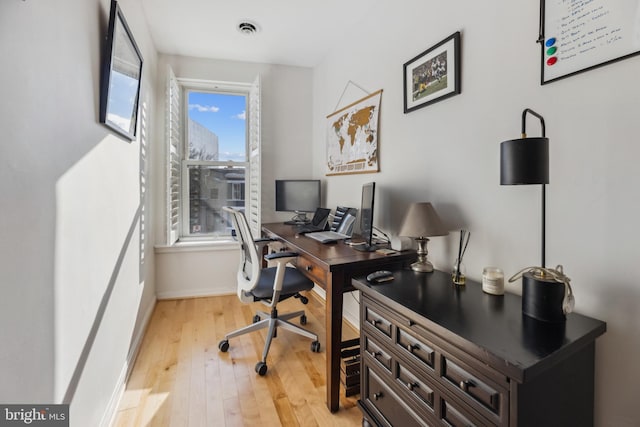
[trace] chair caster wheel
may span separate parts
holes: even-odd
[[[307,319],[306,315],[302,315],[300,318],[300,324],[302,325],[306,325],[307,323]]]
[[[259,315],[255,315],[253,318],[253,323],[256,323],[260,321],[261,320]]]
[[[265,362],[258,362],[255,367],[255,371],[261,376],[262,376],[266,375],[267,371],[267,366]]]
[[[315,341],[311,343],[311,351],[317,353],[319,353],[321,348],[320,343],[319,341]]]
[[[223,352],[227,352],[229,348],[229,344],[228,340],[221,340],[218,346],[219,350]]]

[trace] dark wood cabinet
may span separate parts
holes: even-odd
[[[483,293],[479,283],[469,280],[463,288],[453,285],[449,274],[437,271],[430,273],[417,273],[410,270],[395,271],[393,281],[375,285],[369,284],[364,277],[355,278],[352,283],[361,293],[361,396],[359,404],[364,416],[363,425],[394,426],[570,426],[593,426],[595,339],[607,330],[604,322],[577,314],[568,314],[566,322],[553,324],[538,321],[522,315],[520,297],[512,294],[497,296]]]

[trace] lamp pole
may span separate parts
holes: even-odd
[[[542,211],[541,234],[541,246],[542,244],[541,253],[541,267],[545,268],[546,224],[546,188],[545,190],[546,185],[543,182],[541,185],[541,207]],[[542,132],[542,137],[545,138],[545,124],[544,119],[541,115],[530,109],[526,108],[522,114],[522,126],[521,128],[522,138],[526,138],[526,114],[528,113],[536,117],[540,120]]]

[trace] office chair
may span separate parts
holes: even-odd
[[[276,307],[277,303],[291,297],[299,298],[304,305],[308,302],[307,298],[299,294],[299,292],[311,290],[315,284],[294,267],[287,267],[287,263],[295,259],[298,254],[291,252],[282,252],[266,255],[265,260],[276,262],[277,266],[273,267],[262,268],[261,261],[258,254],[262,254],[265,247],[272,239],[261,239],[253,240],[245,215],[241,211],[228,207],[222,208],[231,214],[237,237],[241,245],[241,259],[237,275],[237,293],[240,300],[245,303],[259,301],[271,308],[270,313],[259,311],[253,318],[254,323],[227,334],[218,346],[220,351],[227,352],[229,348],[229,339],[235,337],[258,330],[268,328],[266,340],[261,361],[256,364],[255,370],[260,376],[264,376],[267,372],[266,358],[273,338],[276,337],[277,329],[281,328],[312,339],[311,351],[320,352],[320,345],[317,335],[289,322],[289,319],[300,317],[300,323],[304,325],[307,319],[303,310],[292,313],[279,314]]]

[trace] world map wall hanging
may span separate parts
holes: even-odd
[[[380,105],[382,90],[379,90],[327,116],[326,143],[327,152],[326,163],[326,176],[333,175],[363,173],[374,173],[379,171],[378,133]]]

